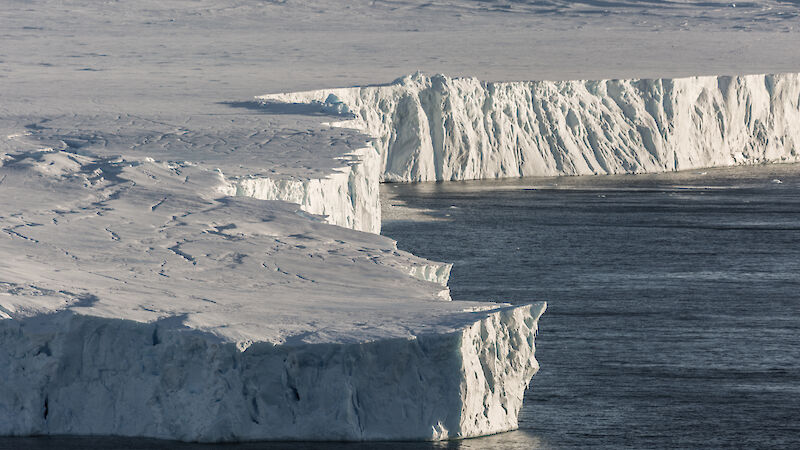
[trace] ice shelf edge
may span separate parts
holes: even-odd
[[[120,435],[209,442],[260,440],[436,440],[480,436],[514,429],[526,386],[538,369],[534,340],[545,303],[534,303],[480,312],[477,321],[455,332],[350,344],[277,345],[255,342],[243,351],[234,343],[221,341],[213,335],[183,328],[171,328],[162,324],[86,316],[67,311],[25,319],[0,321],[0,333],[5,344],[0,351],[0,397],[11,400],[2,402],[0,435]]]
[[[800,161],[800,77],[797,73],[730,76],[704,76],[669,79],[652,79],[507,82],[483,82],[474,78],[456,78],[418,73],[401,78],[388,85],[316,90],[303,92],[264,95],[256,98],[262,102],[313,103],[354,118],[338,125],[356,128],[375,137],[373,145],[381,157],[381,180],[397,182],[480,179],[506,177],[665,172],[706,167]]]

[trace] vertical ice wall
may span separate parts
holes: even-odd
[[[355,116],[350,123],[375,137],[373,144],[382,157],[382,179],[388,181],[456,180],[539,175],[571,175],[658,172],[704,167],[800,160],[800,74],[695,77],[674,79],[506,82],[488,83],[472,78],[454,78],[416,74],[399,79],[389,85],[324,90],[261,96],[261,101],[318,103],[336,107]]]
[[[534,339],[544,303],[498,309],[457,332],[350,344],[276,345],[272,343],[254,343],[245,350],[206,332],[131,321],[87,316],[62,312],[28,319],[0,321],[0,336],[5,344],[0,349],[0,435],[91,434],[153,437],[197,441],[227,441],[273,439],[333,440],[411,439],[430,440],[476,436],[515,429],[524,391],[539,365],[534,357]]]
[[[354,159],[334,173],[323,178],[291,179],[274,179],[262,176],[242,177],[227,180],[221,191],[228,195],[246,196],[264,200],[281,200],[299,204],[302,209],[310,213],[327,216],[328,223],[367,232],[379,233],[381,220],[378,184],[380,170],[378,156],[372,147],[356,149],[351,155]]]

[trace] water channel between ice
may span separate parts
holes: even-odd
[[[800,414],[800,391],[796,377],[800,355],[800,165],[775,165],[701,170],[657,175],[539,178],[488,181],[383,185],[384,234],[398,240],[400,247],[422,257],[454,263],[450,283],[454,300],[548,301],[548,311],[541,321],[536,356],[542,366],[527,392],[520,419],[520,431],[506,436],[509,444],[561,448],[599,445],[608,447],[797,446],[800,442],[800,428],[794,418]]]

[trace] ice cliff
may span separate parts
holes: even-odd
[[[421,259],[398,249],[395,242],[380,235],[379,181],[449,180],[528,175],[642,173],[721,165],[797,161],[800,138],[800,76],[795,74],[673,79],[498,83],[416,74],[387,85],[262,96],[259,104],[209,106],[209,114],[143,120],[134,114],[56,115],[44,118],[10,117],[15,132],[0,142],[0,435],[107,434],[207,441],[271,439],[444,439],[477,436],[515,428],[525,389],[537,369],[534,340],[545,304],[512,305],[450,300],[446,285],[451,265]]]
[[[155,160],[145,151],[128,150],[127,155],[104,155],[104,144],[80,146],[57,130],[43,128],[27,138],[57,136],[70,147],[13,150],[0,154],[0,356],[0,435],[124,435],[211,442],[270,439],[337,440],[398,439],[430,440],[476,436],[515,428],[525,389],[539,366],[534,357],[534,340],[544,303],[521,305],[450,301],[446,284],[451,265],[427,261],[402,251],[388,238],[329,224],[358,210],[350,199],[377,189],[377,169],[356,157],[339,160],[315,177],[284,174],[269,182],[265,172],[213,159],[211,151],[195,145],[195,161]],[[317,206],[330,216],[312,215]],[[251,196],[295,201],[260,200]]]
[[[243,351],[236,344],[210,334],[171,327],[167,321],[148,323],[100,318],[82,314],[57,313],[32,319],[0,322],[0,335],[5,343],[0,353],[0,373],[6,382],[0,386],[0,435],[78,434],[110,434],[206,441],[266,439],[339,440],[429,440],[477,436],[516,428],[524,390],[538,367],[533,357],[536,322],[544,307],[540,304],[494,310],[468,326],[448,332],[364,342],[279,345],[265,342],[254,343]]]
[[[370,147],[355,150],[349,163],[325,177],[317,178],[301,178],[277,179],[261,176],[248,176],[231,179],[221,191],[227,195],[251,197],[264,200],[281,200],[299,204],[306,212],[325,216],[329,223],[358,230],[376,233],[380,232],[381,214],[378,189],[379,171],[377,153]]]
[[[473,78],[452,78],[440,75],[430,77],[417,73],[384,85],[259,96],[261,102],[315,103],[354,117],[344,125],[358,128],[375,137],[372,145],[381,155],[382,179],[388,181],[462,180],[503,177],[661,172],[702,167],[800,161],[800,74],[692,77],[688,78],[575,81],[482,82]]]

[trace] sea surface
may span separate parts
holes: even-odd
[[[549,308],[540,321],[536,356],[542,366],[527,392],[518,431],[483,438],[441,443],[264,443],[213,445],[187,444],[146,439],[79,437],[0,438],[0,449],[80,449],[84,448],[232,450],[253,449],[446,449],[675,448],[800,448],[800,164],[697,171],[658,175],[540,178],[488,181],[382,185],[384,234],[398,240],[400,248],[430,259],[454,263],[450,284],[454,300],[491,300],[514,303],[547,300]]]
[[[596,446],[612,448],[719,447],[800,448],[800,165],[782,165],[694,171],[660,175],[536,178],[496,181],[384,185],[385,220],[382,233],[399,241],[399,247],[422,257],[454,263],[450,284],[454,300],[548,301],[548,311],[541,317],[536,356],[542,367],[527,390],[518,432],[496,436],[494,441],[471,440],[466,447],[567,448]]]

